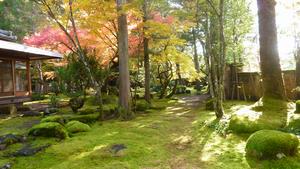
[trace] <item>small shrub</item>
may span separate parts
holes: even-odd
[[[39,93],[33,93],[31,97],[32,101],[38,101],[46,99],[45,98],[45,96]]]
[[[114,95],[104,95],[102,99],[103,104],[110,104],[117,103],[118,102],[118,98]]]
[[[93,114],[98,111],[96,109],[86,108],[88,109],[79,110],[78,114],[80,115],[84,115]]]
[[[55,116],[49,116],[45,118],[44,117],[41,121],[41,123],[50,122],[55,122],[59,123],[63,125],[65,122],[65,121],[64,117],[57,115],[53,115]]]
[[[90,124],[95,122],[99,120],[99,114],[91,114],[87,115],[77,115],[68,117],[68,121],[78,121],[84,123]]]
[[[137,110],[135,111],[144,111],[150,108],[151,106],[147,101],[143,100],[138,100],[136,103],[135,109]]]
[[[64,139],[68,137],[68,134],[65,128],[60,124],[56,122],[44,122],[46,123],[41,123],[32,127],[29,132],[29,135],[34,136],[51,137],[56,137],[62,139]]]
[[[26,105],[22,105],[20,106],[19,107],[18,105],[17,110],[22,112],[27,111],[32,111],[32,108],[30,106]]]
[[[83,123],[78,121],[71,121],[66,124],[66,129],[67,127],[68,132],[72,133],[85,132],[89,131],[91,129],[89,125]]]
[[[235,115],[230,119],[229,123],[228,130],[232,132],[237,134],[246,133],[253,133],[259,130],[264,129],[264,128],[259,125],[258,124],[257,122],[249,120],[247,117],[240,118]]]
[[[69,104],[73,112],[76,113],[78,112],[78,109],[82,108],[84,105],[84,99],[80,97],[73,97],[75,98],[71,98],[69,102]]]
[[[56,95],[52,95],[50,98],[50,106],[54,108],[57,108],[59,105],[59,99]]]
[[[300,100],[297,100],[296,103],[296,108],[295,113],[298,114],[300,113]]]
[[[297,148],[299,144],[299,140],[298,139],[295,135],[286,133],[280,131],[272,130],[260,130],[251,135],[247,141],[246,148],[246,152],[247,156],[256,158],[257,159],[275,159],[279,154],[283,154],[286,156],[291,156],[296,154],[297,152]]]
[[[206,111],[207,110],[212,110],[210,111],[214,110],[214,100],[212,99],[210,99],[206,101],[205,106]]]
[[[129,120],[130,120],[134,118],[134,113],[130,111],[128,111],[124,108],[122,107],[118,107],[118,112],[120,116],[121,120],[126,120],[124,121]]]
[[[181,85],[177,86],[176,90],[176,94],[185,94],[186,92],[186,87],[184,86],[179,86]]]
[[[300,118],[295,118],[297,119],[291,119],[288,125],[285,129],[288,131],[293,133],[296,134],[300,135]]]
[[[117,118],[119,117],[118,109],[116,105],[113,105],[109,106],[104,106],[103,109],[101,116],[100,114],[101,120],[107,120]]]

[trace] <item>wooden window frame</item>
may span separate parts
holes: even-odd
[[[12,77],[13,83],[13,90],[12,95],[5,95],[5,93],[12,93],[10,92],[4,92],[0,93],[0,98],[6,98],[17,97],[28,96],[28,97],[32,95],[31,83],[30,66],[30,60],[28,59],[12,59],[0,57],[1,60],[10,61],[12,65],[12,73],[13,79]],[[26,76],[28,83],[27,87],[27,91],[16,91],[16,71],[15,67],[16,65],[16,61],[26,62]],[[2,95],[3,93],[3,97]]]

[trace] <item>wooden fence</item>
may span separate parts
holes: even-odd
[[[227,99],[238,99],[244,100],[245,97],[248,100],[253,100],[255,101],[262,97],[263,91],[262,83],[261,74],[257,72],[240,72],[236,75],[238,79],[238,84],[235,84],[234,79],[232,76],[231,70],[228,69],[225,74],[225,94]],[[294,100],[296,96],[295,92],[292,90],[296,88],[296,81],[295,70],[289,70],[287,71],[283,71],[282,74],[284,82],[286,92],[288,99]]]

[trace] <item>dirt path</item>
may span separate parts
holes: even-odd
[[[176,116],[177,121],[176,121],[178,127],[175,127],[173,131],[172,129],[170,134],[172,135],[170,143],[171,148],[170,149],[171,153],[173,154],[171,159],[168,162],[171,169],[200,169],[199,164],[195,164],[188,156],[190,150],[193,149],[193,130],[194,130],[193,126],[193,122],[197,119],[197,115],[199,107],[201,107],[208,96],[204,95],[199,96],[185,96],[179,98],[179,103],[174,106],[167,108],[167,112],[168,111],[172,112],[172,117]],[[179,127],[178,125],[179,121]]]

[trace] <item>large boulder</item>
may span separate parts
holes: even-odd
[[[247,141],[246,148],[246,152],[247,156],[252,157],[258,159],[273,159],[280,158],[286,156],[291,156],[296,154],[299,143],[298,139],[295,135],[274,130],[260,130],[251,135]]]
[[[85,102],[83,98],[79,97],[73,97],[75,98],[71,98],[69,102],[69,104],[73,112],[77,113],[79,109],[83,107],[84,106],[84,102]]]
[[[91,127],[90,129],[90,126],[84,123],[77,121],[71,121],[66,124],[66,129],[67,127],[68,132],[72,133],[85,132],[90,131]]]
[[[68,134],[64,126],[63,127],[60,123],[54,122],[44,122],[46,123],[41,123],[32,127],[29,132],[29,135],[35,136],[52,137],[56,137],[62,139],[64,139],[68,137]]]

